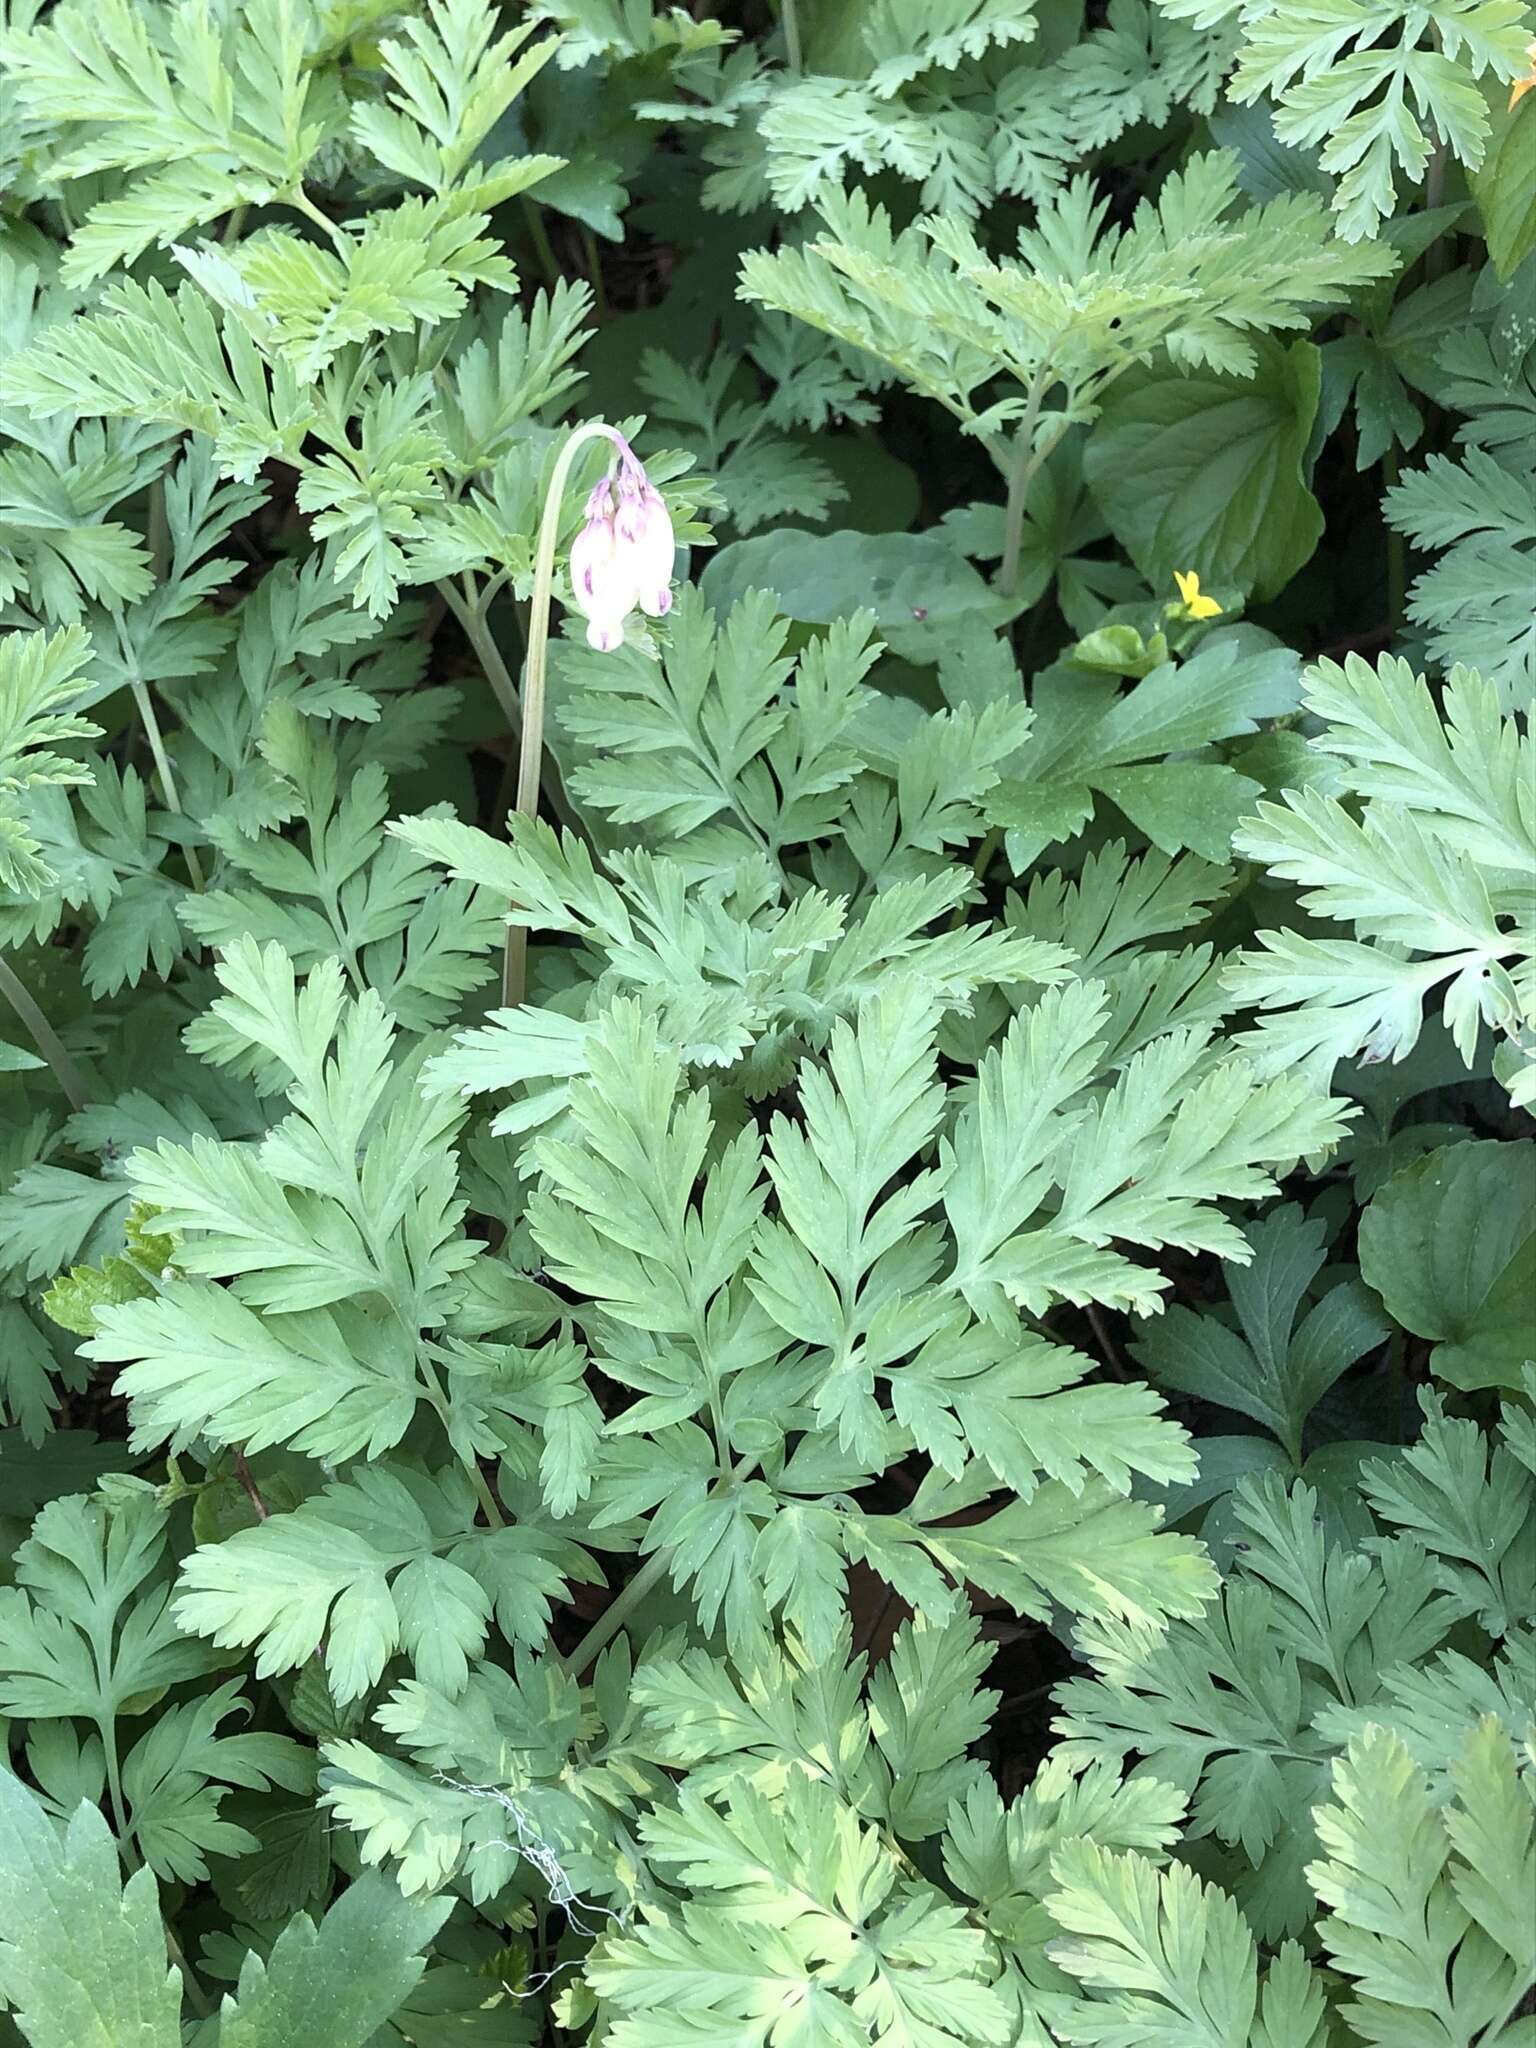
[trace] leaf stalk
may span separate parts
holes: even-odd
[[[1028,390],[1026,408],[1016,433],[1008,479],[1003,552],[997,586],[1004,597],[1012,597],[1016,591],[1028,494],[1033,478],[1065,430],[1065,420],[1038,452],[1034,444],[1044,398],[1056,379],[1050,371],[1048,358],[1036,371]]]
[[[74,1111],[78,1113],[85,1108],[88,1100],[87,1085],[80,1070],[35,1000],[4,957],[0,954],[0,990],[32,1038],[39,1053],[50,1068]]]

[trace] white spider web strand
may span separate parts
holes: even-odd
[[[511,1794],[497,1788],[471,1784],[437,1771],[436,1781],[469,1797],[490,1801],[500,1807],[515,1828],[516,1840],[503,1838],[479,1845],[476,1854],[488,1848],[500,1848],[518,1856],[536,1870],[548,1888],[549,1903],[564,1912],[568,1925],[582,1938],[593,1941],[610,1928],[627,1929],[631,1910],[616,1911],[577,1893],[554,1845],[542,1834],[527,1811]],[[508,1989],[513,1997],[525,1999],[543,1990],[555,1977],[580,1965],[578,1958],[569,1958],[529,1977],[520,1992]]]

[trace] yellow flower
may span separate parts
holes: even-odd
[[[1223,607],[1213,598],[1200,594],[1200,577],[1196,571],[1184,572],[1175,572],[1175,581],[1186,612],[1194,621],[1216,617],[1223,613]]]
[[[1514,81],[1512,85],[1507,111],[1513,112],[1523,97],[1536,89],[1536,39],[1527,45],[1526,54],[1530,68],[1527,75]]]

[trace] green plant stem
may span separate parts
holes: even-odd
[[[190,2003],[201,2018],[210,2018],[213,2012],[213,2004],[198,1982],[176,1936],[168,1924],[163,1923],[167,1952],[170,1959],[180,1972],[183,1989]]]
[[[595,236],[590,229],[582,228],[581,235],[584,257],[588,270],[593,293],[594,311],[599,324],[606,321],[611,315],[603,280],[600,254]]]
[[[560,282],[562,273],[544,223],[542,210],[537,201],[530,196],[524,195],[521,202],[537,258],[547,283],[552,286]]]
[[[781,0],[781,25],[784,33],[787,67],[793,75],[800,76],[803,66],[803,60],[797,9],[797,0]]]
[[[1092,1302],[1085,1304],[1087,1317],[1099,1349],[1102,1363],[1120,1381],[1128,1381],[1133,1377],[1129,1372],[1100,1309]]]
[[[608,1605],[568,1657],[560,1660],[562,1667],[569,1676],[580,1678],[635,1608],[653,1589],[665,1574],[670,1560],[670,1550],[663,1548],[653,1553]]]
[[[155,765],[163,799],[168,809],[179,815],[183,814],[178,788],[147,686],[138,678],[134,678],[130,685]],[[194,848],[188,844],[182,849],[194,889],[201,891],[204,886],[204,876]]]
[[[1028,493],[1033,477],[1061,436],[1065,423],[1040,451],[1035,451],[1035,435],[1045,394],[1054,382],[1047,362],[1043,362],[1030,383],[1025,411],[1016,433],[1008,480],[1003,551],[997,587],[1004,596],[1011,597],[1016,589]]]
[[[464,632],[507,720],[510,730],[516,733],[521,724],[517,688],[491,633],[484,600],[478,603],[465,597],[448,579],[441,579],[435,586]]]
[[[983,884],[990,865],[1003,838],[1003,827],[994,826],[989,828],[979,843],[972,860],[973,875],[978,886]]]
[[[576,455],[591,439],[603,438],[622,448],[622,437],[604,423],[590,421],[572,431],[556,460],[545,499],[536,552],[521,706],[518,775],[514,808],[518,814],[532,818],[536,814],[540,789],[549,637],[555,563],[566,484]],[[511,1009],[522,1002],[526,986],[526,929],[509,923],[504,948],[502,1005]]]
[[[1447,159],[1446,141],[1442,138],[1437,140],[1432,150],[1427,169],[1425,185],[1425,210],[1433,212],[1443,204]]]
[[[246,1494],[259,1521],[264,1522],[269,1519],[269,1510],[252,1473],[246,1454],[243,1449],[237,1446],[234,1455],[235,1469],[238,1480]]]
[[[978,888],[984,884],[987,872],[1003,837],[1003,828],[994,826],[989,828],[978,844],[971,863],[974,881]],[[964,901],[957,905],[951,917],[949,927],[951,931],[958,930],[966,921],[970,905]]]
[[[290,204],[321,230],[344,258],[350,257],[354,246],[351,239],[342,228],[328,218],[308,197],[300,184],[287,189],[285,196]]]
[[[507,816],[513,807],[517,767],[516,754],[509,748],[502,765],[493,802],[492,818],[499,820]]]
[[[499,1529],[505,1527],[505,1521],[494,1495],[477,1463],[471,1462],[467,1468],[474,1490],[492,1528]]]
[[[87,1087],[83,1076],[39,1006],[4,957],[0,954],[0,990],[32,1038],[37,1050],[49,1067],[75,1112],[83,1111],[88,1100]]]
[[[1406,593],[1406,549],[1403,534],[1389,525],[1386,540],[1386,559],[1390,637],[1395,639],[1401,630],[1405,611]],[[1400,475],[1400,459],[1395,445],[1385,452],[1382,464],[1384,484],[1388,489],[1396,485]]]
[[[1447,147],[1442,137],[1435,144],[1428,164],[1424,195],[1424,210],[1432,213],[1443,204],[1447,162]],[[1427,282],[1433,282],[1443,275],[1448,265],[1448,252],[1445,235],[1440,235],[1425,253],[1425,277]]]
[[[97,1720],[97,1729],[102,1745],[110,1809],[120,1855],[127,1868],[132,1871],[138,1868],[141,1860],[132,1841],[127,1819],[127,1808],[122,1785],[115,1722],[110,1714]],[[103,1670],[109,1667],[109,1659],[98,1642],[95,1646],[98,1662]]]
[[[171,559],[171,547],[165,499],[165,485],[163,474],[151,482],[148,493],[147,539],[153,572],[157,583],[166,581]]]
[[[1409,1407],[1406,1342],[1406,1333],[1399,1327],[1393,1327],[1388,1344],[1387,1363],[1394,1430],[1400,1426],[1400,1419]]]
[[[620,1629],[633,1611],[656,1586],[664,1575],[671,1561],[671,1549],[664,1546],[652,1554],[609,1604],[570,1654],[559,1662],[567,1675],[578,1678],[587,1670],[607,1643]],[[728,1484],[738,1486],[755,1473],[760,1461],[754,1456],[743,1460],[730,1476]]]

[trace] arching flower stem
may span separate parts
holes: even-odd
[[[518,770],[514,810],[530,818],[537,813],[540,786],[546,694],[547,660],[556,555],[566,486],[577,454],[593,439],[607,439],[622,455],[629,452],[624,436],[603,423],[592,421],[577,427],[565,442],[556,461],[545,498],[535,557],[527,650],[522,686]],[[503,1007],[516,1007],[525,994],[527,934],[524,927],[508,925],[505,941],[502,984]]]

